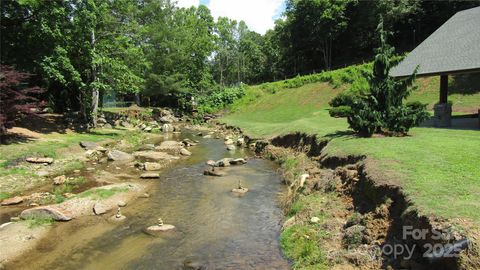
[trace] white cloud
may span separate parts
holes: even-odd
[[[274,26],[274,18],[282,7],[284,0],[210,0],[209,5],[212,15],[216,20],[219,16],[226,17],[239,21],[243,19],[250,29],[263,35],[268,29],[272,29]]]
[[[192,6],[198,6],[200,4],[200,0],[177,0],[177,6],[182,8],[182,7],[186,8],[190,8]]]

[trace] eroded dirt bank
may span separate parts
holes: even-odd
[[[325,263],[329,268],[349,269],[480,269],[480,254],[478,250],[478,227],[466,220],[449,220],[420,214],[415,208],[414,204],[403,191],[396,179],[389,179],[377,171],[371,169],[371,160],[364,156],[329,156],[322,151],[329,142],[301,133],[296,133],[274,138],[269,141],[257,140],[255,146],[257,153],[282,164],[286,184],[290,185],[283,202],[288,218],[284,225],[284,234],[299,233],[301,227],[327,236],[315,240],[324,250]],[[306,234],[306,240],[313,236]]]

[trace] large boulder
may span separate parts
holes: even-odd
[[[163,141],[159,146],[155,147],[155,150],[158,151],[165,152],[169,154],[177,155],[180,154],[181,150],[184,146],[182,142],[172,141]]]
[[[51,218],[57,221],[68,221],[72,219],[71,214],[71,213],[54,205],[49,205],[51,206],[41,206],[33,208],[27,209],[21,212],[20,216],[23,220],[24,219],[39,217],[44,217]]]
[[[107,155],[108,159],[114,161],[130,161],[134,159],[134,156],[131,155],[127,153],[117,150],[112,150],[107,153]]]
[[[134,157],[139,158],[156,161],[170,161],[179,159],[179,157],[176,157],[164,152],[152,151],[138,151],[133,153]]]

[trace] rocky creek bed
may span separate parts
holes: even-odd
[[[63,202],[51,205],[31,205],[30,196],[24,196],[19,204],[6,205],[1,208],[4,217],[13,217],[14,222],[3,224],[0,230],[1,267],[5,269],[31,269],[32,264],[41,269],[216,269],[289,269],[290,265],[282,255],[278,239],[283,216],[282,211],[278,206],[278,196],[284,189],[274,163],[263,159],[245,158],[251,154],[242,140],[228,136],[225,140],[213,139],[222,135],[206,129],[199,133],[199,131],[166,135],[146,143],[129,153],[87,143],[82,144],[91,163],[80,175],[89,174],[99,181],[97,187],[81,190]],[[41,216],[58,221],[50,225],[31,226],[30,222]],[[159,234],[151,233],[150,229],[167,228],[159,226],[159,217],[165,224],[174,226]],[[57,186],[70,179],[70,175],[55,179]],[[211,170],[223,173],[220,177],[203,173]],[[207,165],[206,160],[213,160],[214,164]],[[15,216],[25,219],[19,221]]]

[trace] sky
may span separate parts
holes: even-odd
[[[275,20],[280,17],[285,8],[284,0],[178,0],[178,7],[186,7],[197,6],[200,4],[206,5],[210,10],[212,15],[216,20],[219,16],[226,17],[239,21],[243,19],[250,29],[263,35],[268,29],[273,29]]]

